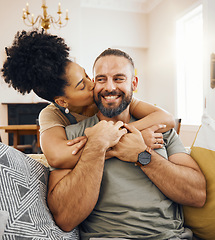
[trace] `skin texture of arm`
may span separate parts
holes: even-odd
[[[151,161],[148,165],[140,167],[142,170],[150,179],[167,197],[180,204],[187,205],[195,207],[202,207],[206,200],[206,182],[204,177],[198,165],[188,154],[184,153],[180,153],[174,154],[169,157],[168,161],[154,151],[152,151]],[[146,149],[146,145],[143,139],[141,134],[138,130],[133,127],[126,125],[127,129],[131,132],[121,138],[118,144],[111,149],[108,154],[117,157],[121,160],[131,162],[137,162],[138,154]]]
[[[85,144],[87,139],[85,138],[78,138],[82,140],[75,144],[71,146],[68,146],[68,141],[66,136],[65,129],[62,127],[53,127],[43,132],[40,137],[41,141],[42,150],[46,157],[48,161],[49,165],[55,168],[66,168],[73,169],[76,164],[78,161],[82,151],[80,151],[76,154],[72,153],[77,151],[77,147],[81,147]]]
[[[201,207],[205,204],[206,198],[206,182],[204,177],[196,162],[187,154],[181,153],[174,154],[169,157],[169,161],[164,161],[158,153],[152,151],[152,162],[145,167],[140,167],[143,171],[151,180],[167,197],[180,204],[196,207]]]
[[[141,119],[137,121],[132,123],[129,123],[129,125],[133,126],[139,130],[140,131],[145,129],[153,125],[162,124],[162,125],[166,125],[166,127],[159,129],[158,132],[165,132],[175,127],[175,121],[173,115],[165,111],[160,108],[153,106],[153,105],[136,99],[135,101],[139,101],[138,102],[133,110],[131,114],[137,119]]]
[[[48,197],[47,199],[49,207],[58,226],[65,231],[70,231],[85,219],[93,209],[97,201],[99,193],[101,180],[102,179],[105,157],[105,153],[108,148],[116,145],[119,140],[127,131],[126,129],[119,129],[124,123],[120,121],[115,124],[112,122],[101,121],[93,127],[85,130],[85,133],[88,139],[81,156],[76,166],[73,170],[56,170],[50,173],[49,184]]]

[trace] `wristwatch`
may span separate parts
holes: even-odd
[[[134,164],[136,165],[142,167],[140,166],[144,166],[150,163],[151,161],[151,155],[152,149],[149,147],[148,147],[145,149],[146,150],[138,154],[138,159],[136,163]]]

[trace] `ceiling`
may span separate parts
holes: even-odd
[[[81,6],[84,7],[96,8],[114,10],[127,11],[131,12],[135,12],[148,13],[149,12],[159,4],[162,0],[81,0]]]

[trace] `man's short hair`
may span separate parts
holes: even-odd
[[[126,58],[131,64],[134,70],[134,63],[132,58],[126,53],[118,49],[115,49],[109,48],[105,50],[95,59],[95,61],[93,66],[93,70],[94,68],[96,63],[101,57],[110,56],[112,55]]]

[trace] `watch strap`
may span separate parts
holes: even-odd
[[[151,154],[152,153],[152,149],[151,148],[147,146],[148,147],[144,150]]]

